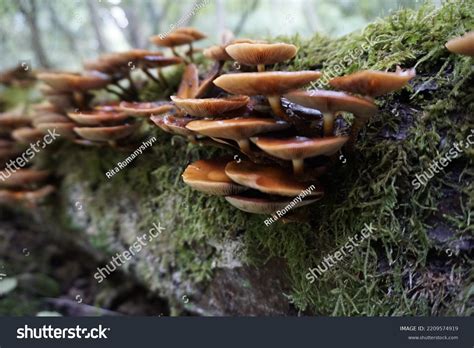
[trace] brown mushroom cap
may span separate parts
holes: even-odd
[[[251,137],[252,136],[258,134],[286,129],[290,126],[285,122],[267,118],[233,118],[235,119],[215,120],[199,120],[191,122],[185,127],[195,132],[211,137],[238,140]]]
[[[166,35],[157,35],[150,37],[150,41],[154,44],[158,46],[167,47],[173,47],[191,43],[195,40],[193,36],[183,33],[172,32]]]
[[[188,137],[194,136],[194,132],[187,129],[186,125],[193,119],[188,117],[176,117],[169,113],[164,115],[157,115],[150,117],[151,121],[155,123],[159,128],[168,133],[175,134]]]
[[[385,72],[370,70],[365,70],[348,75],[331,79],[329,83],[332,87],[353,93],[368,95],[374,97],[389,93],[402,88],[416,75],[415,69],[404,70],[398,69],[396,72]]]
[[[148,68],[161,68],[173,65],[179,64],[183,62],[182,58],[173,56],[172,57],[168,57],[158,56],[152,55],[154,56],[146,56],[140,59],[140,64],[145,67]]]
[[[222,114],[234,110],[244,107],[249,101],[249,96],[232,96],[224,98],[207,98],[203,99],[181,98],[175,96],[171,96],[171,100],[181,109],[191,116],[200,117],[209,117]]]
[[[38,124],[45,123],[69,123],[72,121],[68,118],[60,114],[56,113],[46,112],[48,113],[44,113],[38,114],[33,118],[32,123],[35,128]]]
[[[474,30],[466,33],[462,36],[451,39],[445,45],[448,50],[454,53],[465,55],[469,56],[474,57]]]
[[[186,184],[199,191],[213,195],[224,195],[236,194],[247,189],[235,183],[225,174],[225,167],[227,163],[226,159],[219,158],[217,159],[199,160],[189,165],[188,166],[182,175],[183,180]]]
[[[18,191],[4,190],[0,190],[0,203],[15,204],[19,202],[23,203],[36,204],[50,194],[55,191],[55,187],[51,185],[47,185],[37,190],[31,191]]]
[[[281,210],[291,204],[292,200],[285,198],[280,198],[276,199],[273,197],[251,197],[235,195],[224,197],[231,205],[241,210],[249,213],[258,214],[274,214],[276,211]],[[320,198],[304,199],[296,205],[293,209],[296,209],[303,206],[316,202]]]
[[[62,123],[41,123],[35,126],[37,128],[45,133],[47,133],[49,129],[50,130],[57,133],[58,135],[59,133],[61,137],[70,138],[68,139],[74,138],[76,137],[74,131],[73,133],[73,128],[76,126],[75,123],[69,122],[71,123],[60,122]]]
[[[0,180],[0,187],[22,187],[30,185],[30,184],[39,183],[47,179],[50,173],[50,172],[45,170],[25,169],[20,169],[10,174],[9,178],[3,178],[3,180]]]
[[[84,139],[92,141],[110,141],[122,139],[127,137],[131,135],[137,128],[137,124],[127,124],[123,125],[106,127],[74,127],[74,132]]]
[[[68,73],[41,73],[37,74],[37,78],[47,84],[55,90],[60,91],[84,91],[92,89],[99,89],[105,87],[109,83],[109,79],[107,75],[97,72],[87,74],[83,75],[80,75]]]
[[[249,65],[262,65],[273,64],[288,60],[294,57],[298,50],[296,46],[290,44],[282,43],[238,43],[229,45],[225,48],[226,52],[235,60],[242,64]]]
[[[108,111],[110,112],[102,111],[85,111],[81,112],[69,112],[68,115],[73,121],[82,125],[91,125],[112,124],[116,124],[121,122],[125,120],[129,117],[126,113],[122,112]]]
[[[207,36],[203,33],[195,28],[191,27],[180,27],[176,29],[175,29],[173,33],[177,33],[189,35],[189,36],[193,37],[194,40],[200,40],[206,38]]]
[[[155,102],[126,102],[124,101],[120,103],[119,109],[127,115],[139,117],[148,117],[155,114],[161,114],[169,111],[175,108],[170,103],[165,101]]]
[[[343,92],[320,90],[313,90],[309,91],[303,90],[297,90],[284,95],[284,97],[294,103],[307,107],[317,109],[323,113],[329,112],[333,113],[341,111],[352,112],[354,116],[367,119],[374,115],[377,111],[377,106],[372,102],[364,98],[349,95]]]
[[[11,133],[12,138],[16,140],[21,143],[25,143],[27,144],[38,141],[44,137],[44,132],[38,129],[34,128],[27,127],[23,127],[15,130]]]
[[[219,61],[223,61],[232,60],[232,59],[226,51],[224,46],[216,45],[204,49],[203,54],[206,58]]]
[[[303,159],[322,155],[329,156],[340,150],[343,145],[347,142],[348,138],[347,136],[328,137],[320,138],[310,138],[297,136],[297,137],[283,139],[260,137],[256,137],[251,139],[260,149],[278,158],[288,160],[299,159]]]
[[[281,95],[295,89],[302,87],[310,82],[318,79],[322,74],[318,71],[300,71],[298,72],[270,72],[248,73],[236,73],[223,75],[214,80],[214,84],[228,92],[233,94],[244,95]]]
[[[7,129],[12,129],[20,127],[27,126],[32,123],[30,119],[19,114],[14,113],[10,112],[6,112],[4,113],[0,113],[0,128]]]
[[[272,165],[263,165],[244,160],[239,162],[233,161],[229,162],[225,168],[226,174],[235,182],[241,185],[255,189],[268,194],[293,197],[297,196],[306,190],[309,191],[309,196],[314,196],[318,197],[323,195],[324,193],[317,182],[302,182],[295,180],[293,173],[278,166]]]
[[[181,82],[177,92],[175,96],[182,98],[194,98],[199,90],[199,79],[198,70],[195,64],[188,64],[185,68],[183,73]]]

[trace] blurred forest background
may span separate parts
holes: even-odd
[[[148,37],[154,34],[165,33],[178,22],[183,26],[191,25],[197,27],[208,35],[208,39],[200,42],[200,46],[205,46],[218,41],[220,33],[227,29],[232,30],[239,37],[259,37],[300,34],[307,37],[317,32],[332,36],[339,36],[362,28],[368,23],[402,7],[415,8],[422,4],[420,0],[216,0],[0,0],[0,69],[12,67],[25,62],[34,68],[80,69],[82,60],[86,58],[92,58],[106,51],[121,51],[131,47],[140,48],[150,48]],[[432,0],[436,3],[442,0]]]

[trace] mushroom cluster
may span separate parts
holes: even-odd
[[[309,187],[315,188],[298,206],[314,202],[321,198],[324,191],[317,178],[332,165],[334,156],[347,143],[352,146],[360,129],[378,110],[372,98],[404,87],[415,74],[414,70],[390,72],[366,71],[332,79],[329,85],[343,91],[305,90],[301,88],[320,77],[320,71],[266,71],[268,66],[292,59],[298,52],[297,46],[285,43],[268,43],[263,41],[239,40],[232,39],[218,46],[213,46],[203,51],[205,56],[216,61],[219,72],[225,62],[231,60],[254,71],[224,74],[212,80],[218,90],[200,94],[190,92],[185,98],[181,93],[170,97],[177,109],[164,115],[151,117],[153,121],[165,131],[185,136],[194,141],[207,138],[212,143],[224,144],[240,151],[248,159],[236,161],[224,158],[203,160],[190,164],[183,174],[184,182],[197,190],[208,194],[225,196],[227,201],[234,206],[247,212],[265,214],[272,214],[288,205],[291,200]],[[355,118],[349,135],[334,128],[336,117],[343,112],[351,113]],[[197,85],[197,73],[193,71],[194,81],[188,81],[183,87]],[[314,126],[316,114],[322,124],[320,128]],[[297,116],[292,108],[305,110]],[[290,101],[290,106],[284,107],[281,101]]]
[[[414,70],[402,70],[398,68],[396,72],[362,71],[329,80],[330,86],[337,90],[311,90],[302,88],[321,77],[321,71],[275,71],[273,66],[294,59],[299,49],[294,45],[281,42],[273,43],[248,39],[235,39],[232,33],[225,32],[219,45],[212,46],[202,51],[202,56],[214,62],[208,71],[201,74],[193,56],[201,50],[193,48],[193,43],[207,37],[195,28],[183,27],[162,35],[152,36],[149,41],[173,53],[139,49],[104,54],[95,59],[84,62],[85,73],[57,72],[40,72],[36,77],[43,83],[41,89],[46,101],[34,106],[33,121],[14,131],[11,136],[18,141],[27,143],[42,136],[49,129],[55,129],[62,137],[83,145],[120,147],[127,144],[141,124],[140,120],[149,120],[165,132],[185,137],[191,142],[228,148],[244,157],[223,158],[200,160],[189,165],[183,173],[184,182],[197,190],[208,194],[224,196],[229,203],[242,210],[253,213],[270,214],[287,206],[294,208],[315,202],[325,193],[318,179],[335,163],[335,155],[344,148],[352,149],[360,130],[378,110],[373,98],[403,88],[415,74]],[[169,100],[142,100],[141,89],[155,83],[166,96],[174,92],[163,68],[185,65],[179,86]],[[349,132],[346,122],[334,122],[345,113],[350,113],[354,120]],[[302,192],[307,192],[297,205],[291,204]],[[225,69],[227,61],[234,63]]]
[[[0,203],[9,204],[23,204],[29,206],[34,206],[45,197],[54,191],[54,186],[46,184],[46,181],[50,175],[49,171],[36,169],[30,161],[36,152],[31,148],[27,148],[27,145],[38,140],[38,134],[33,135],[29,131],[31,124],[31,120],[20,113],[9,112],[0,114]]]

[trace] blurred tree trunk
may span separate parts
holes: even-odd
[[[101,31],[100,19],[97,12],[98,12],[97,6],[95,0],[87,0],[86,4],[87,4],[88,9],[92,26],[95,34],[98,46],[98,49],[100,53],[104,53],[106,50],[105,42]]]
[[[216,0],[216,10],[217,24],[217,28],[216,32],[217,34],[217,38],[220,38],[221,34],[224,32],[225,28],[225,9],[224,0]]]
[[[143,48],[143,38],[145,37],[143,34],[143,28],[141,24],[142,22],[139,17],[141,17],[137,13],[137,5],[132,3],[122,6],[128,21],[128,25],[125,30],[119,26],[122,31],[127,39],[131,47],[136,48]]]
[[[70,49],[73,54],[81,58],[81,54],[77,44],[77,41],[74,34],[61,20],[56,10],[52,1],[46,1],[45,3],[50,15],[51,21],[56,28],[63,34],[66,39]]]
[[[166,0],[160,11],[156,11],[156,6],[153,4],[154,0],[147,0],[145,6],[151,21],[152,35],[160,33],[161,26],[165,18],[168,13],[173,0]]]
[[[30,35],[32,47],[35,54],[36,58],[39,63],[41,67],[48,68],[52,67],[47,56],[41,40],[41,35],[40,30],[38,25],[36,0],[21,0],[17,2],[20,11],[24,17],[28,26],[30,30]]]
[[[197,12],[192,15],[190,15],[190,14],[195,7],[199,4],[201,0],[194,0],[188,7],[184,7],[179,17],[175,22],[181,21],[180,24],[181,27],[192,25],[195,19]]]
[[[239,35],[243,28],[250,14],[258,7],[259,1],[260,0],[253,0],[253,1],[249,7],[244,11],[239,21],[235,27],[233,31],[236,37]]]

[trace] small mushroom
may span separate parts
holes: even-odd
[[[416,74],[415,69],[403,70],[397,67],[397,72],[385,72],[370,70],[361,71],[348,75],[331,79],[328,83],[333,87],[342,90],[363,95],[367,95],[371,97],[377,97],[394,91],[403,88]]]
[[[227,46],[225,49],[229,56],[230,56],[239,63],[247,65],[253,65],[258,67],[258,71],[262,72],[265,71],[265,65],[274,64],[288,60],[294,57],[298,50],[296,46],[284,43],[237,43]]]
[[[449,40],[445,45],[448,50],[454,53],[460,54],[468,56],[474,57],[474,31],[470,31],[459,37],[454,38]]]
[[[233,94],[254,96],[255,95],[262,95],[266,96],[275,114],[288,122],[292,121],[286,114],[282,108],[280,100],[280,96],[294,89],[300,88],[310,82],[318,79],[322,74],[317,71],[301,71],[297,72],[271,72],[249,73],[227,74],[221,76],[214,80],[214,84],[228,92]]]
[[[98,72],[95,72],[82,75],[67,73],[39,73],[37,76],[38,79],[44,82],[57,91],[61,91],[65,92],[72,91],[85,91],[93,89],[100,89],[104,87],[109,83],[109,79],[107,75]]]
[[[306,91],[300,90],[288,93],[284,97],[294,103],[307,107],[317,109],[323,114],[323,127],[325,136],[329,136],[333,135],[334,127],[334,118],[335,113],[343,111],[352,113],[355,118],[355,124],[358,129],[372,116],[377,112],[377,107],[373,102],[366,99],[349,95],[343,92],[316,90]]]
[[[186,128],[186,125],[194,119],[187,117],[176,117],[172,113],[168,113],[164,115],[155,115],[150,118],[152,122],[153,122],[160,128],[164,131],[168,133],[175,134],[187,137],[191,142],[195,142],[195,133],[192,131]]]
[[[19,142],[20,143],[27,144],[34,143],[44,137],[44,132],[38,129],[27,127],[23,127],[15,130],[11,133],[12,138]]]
[[[245,107],[249,101],[249,97],[245,96],[232,96],[225,98],[208,98],[202,99],[182,98],[175,96],[171,96],[171,99],[177,107],[181,109],[191,116],[200,117],[208,117],[217,116],[224,113]]]
[[[25,169],[20,169],[11,173],[10,176],[0,181],[0,186],[9,188],[16,187],[27,187],[33,184],[40,183],[47,179],[51,172],[45,170]]]
[[[169,103],[165,101],[153,102],[126,102],[124,101],[120,103],[119,109],[127,115],[138,117],[149,117],[153,115],[162,114],[172,110],[175,107]]]
[[[22,203],[27,205],[33,208],[36,204],[55,191],[55,187],[51,185],[47,185],[39,189],[31,191],[18,191],[4,190],[0,190],[0,203],[9,204],[13,204]]]
[[[316,189],[310,191],[309,195],[315,197],[321,197],[324,193],[317,182],[301,182],[295,179],[292,173],[279,166],[273,165],[268,165],[256,164],[250,161],[244,160],[239,162],[233,161],[229,162],[225,168],[226,174],[235,182],[243,186],[249,187],[268,194],[293,197],[308,189],[308,187],[313,187]]]
[[[139,65],[145,74],[151,79],[161,85],[167,86],[168,88],[169,84],[161,69],[169,66],[176,65],[182,63],[182,59],[178,57],[149,56],[145,56],[139,61]],[[148,69],[157,69],[158,77],[153,76]]]
[[[273,214],[278,211],[283,209],[291,204],[292,200],[285,197],[276,197],[272,196],[258,197],[238,195],[231,195],[224,198],[232,205],[240,210],[250,213],[257,214]],[[319,196],[318,198],[313,198],[305,199],[298,203],[293,209],[294,209],[313,203],[319,200]]]
[[[39,113],[33,116],[32,124],[36,127],[38,124],[45,123],[70,123],[71,121],[69,118],[60,114],[51,112],[47,112],[43,113]]]
[[[199,88],[199,81],[198,70],[195,64],[190,64],[185,67],[185,69],[183,73],[182,80],[179,87],[176,95],[180,98],[195,98]]]
[[[223,196],[235,194],[248,189],[235,183],[225,174],[225,167],[228,161],[224,158],[220,158],[216,159],[199,160],[187,166],[187,167],[182,176],[183,180],[186,184],[199,191],[207,194]]]
[[[137,128],[137,124],[126,124],[122,125],[105,127],[74,127],[73,129],[76,134],[83,138],[87,140],[99,142],[111,142],[125,138],[131,135]]]
[[[292,138],[282,139],[274,138],[258,137],[250,138],[259,148],[275,157],[286,160],[292,160],[294,172],[297,175],[302,175],[304,171],[304,159],[307,158],[323,155],[328,156],[332,155],[341,149],[342,146],[347,142],[349,138],[345,136],[337,137],[311,138],[297,136]]]
[[[249,138],[257,134],[281,130],[288,128],[289,126],[285,121],[277,121],[273,119],[255,118],[233,118],[235,119],[217,120],[201,120],[193,121],[187,124],[186,128],[200,134],[215,138],[231,139],[237,142],[243,153],[251,153],[249,141]]]
[[[84,125],[94,126],[99,125],[113,125],[121,123],[126,120],[129,116],[123,112],[111,111],[85,111],[81,112],[69,112],[68,115],[72,120],[79,124]]]

